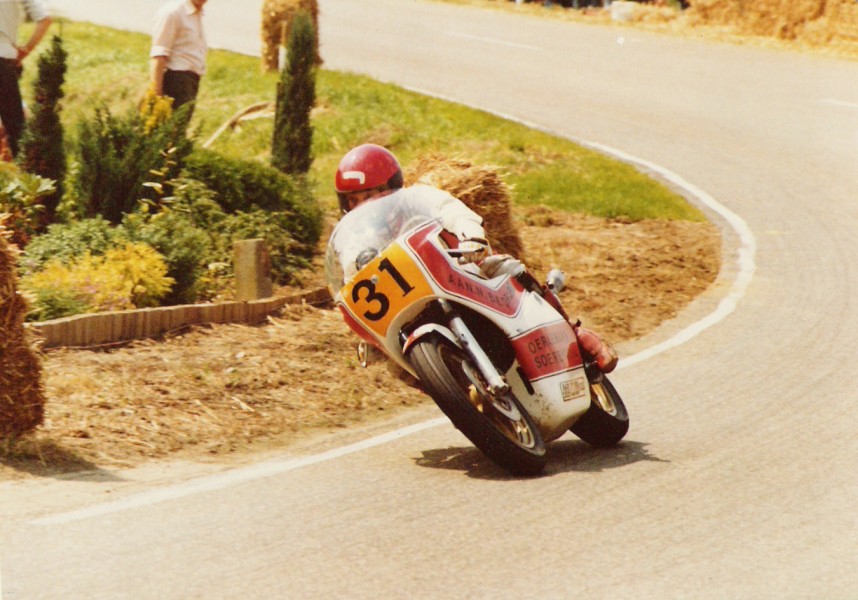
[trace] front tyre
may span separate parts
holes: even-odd
[[[514,475],[529,476],[539,474],[546,464],[545,446],[538,430],[530,417],[512,393],[507,393],[504,397],[497,399],[481,393],[471,379],[476,371],[472,366],[470,360],[460,348],[442,336],[431,334],[415,343],[409,354],[409,359],[424,388],[455,426],[478,448],[494,462]]]
[[[629,428],[629,418],[627,410],[619,394],[606,376],[602,375],[591,383],[591,406],[578,421],[573,424],[571,431],[581,439],[591,445],[598,447],[607,447],[617,444],[626,434]]]

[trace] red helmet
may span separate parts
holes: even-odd
[[[385,148],[374,144],[362,144],[352,149],[341,159],[336,173],[335,184],[341,210],[344,214],[349,211],[348,194],[355,192],[359,192],[377,189],[381,191],[388,189],[397,189],[403,187],[403,176],[401,168],[395,156]]]

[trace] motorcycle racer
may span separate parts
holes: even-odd
[[[504,275],[516,278],[526,289],[539,294],[567,320],[571,322],[555,293],[537,281],[527,270],[521,261],[507,254],[494,254],[486,237],[482,217],[472,210],[462,201],[445,191],[427,185],[417,184],[405,187],[401,166],[395,156],[383,146],[366,143],[351,149],[340,160],[335,177],[335,187],[341,212],[345,215],[366,202],[396,194],[396,205],[402,207],[405,214],[419,214],[439,220],[442,227],[457,238],[460,264],[473,265],[488,279]],[[617,363],[617,355],[609,345],[604,343],[593,333],[580,328],[580,320],[572,325],[585,334],[582,339],[587,341],[585,350],[596,360],[603,373],[611,372]],[[388,217],[394,222],[398,216],[393,214]]]
[[[425,185],[416,185],[405,187],[401,168],[395,156],[385,148],[374,144],[363,144],[352,149],[341,159],[336,173],[335,186],[341,211],[344,215],[366,201],[397,193],[397,202],[423,214],[439,219],[445,229],[456,235],[459,242],[459,248],[463,253],[462,262],[478,263],[492,253],[482,225],[482,218],[454,196],[442,190]]]

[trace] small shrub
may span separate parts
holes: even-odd
[[[211,151],[197,150],[186,161],[186,177],[201,181],[216,194],[214,198],[227,213],[250,212],[258,210],[287,213],[289,217],[286,229],[294,240],[309,246],[314,246],[321,236],[322,212],[305,182],[298,180],[262,163],[228,158]]]
[[[77,165],[71,183],[74,187],[73,196],[82,208],[82,213],[89,218],[100,214],[114,224],[121,222],[123,215],[132,212],[140,199],[160,200],[166,191],[146,183],[160,184],[178,176],[185,160],[193,148],[193,143],[187,136],[189,106],[182,108],[159,124],[157,114],[153,128],[153,112],[131,111],[121,118],[114,117],[106,107],[97,107],[93,119],[80,122],[76,151]],[[144,102],[144,111],[153,108]]]
[[[63,129],[60,119],[60,101],[64,95],[62,88],[65,80],[67,53],[59,36],[53,36],[49,50],[40,54],[38,60],[38,71],[34,86],[34,101],[32,109],[32,116],[27,122],[21,145],[22,151],[19,158],[22,168],[26,171],[56,182],[55,190],[41,198],[45,208],[40,229],[55,220],[56,211],[63,194],[63,183],[66,171],[66,160]]]
[[[52,260],[65,264],[87,252],[93,255],[102,255],[108,250],[126,241],[123,232],[110,224],[106,219],[98,217],[50,225],[45,233],[35,237],[26,248],[19,262],[22,273],[33,273],[41,269],[47,262]]]
[[[170,290],[174,282],[167,274],[167,266],[162,256],[151,247],[140,243],[129,243],[123,246],[110,249],[101,256],[94,256],[88,253],[66,264],[56,261],[49,262],[42,271],[21,278],[21,288],[32,297],[34,308],[29,317],[39,320],[51,319],[81,313],[131,309],[158,305],[160,301]]]
[[[274,167],[285,173],[292,174],[307,174],[312,164],[312,137],[311,112],[316,102],[315,85],[316,33],[311,17],[307,12],[301,11],[296,16],[288,39],[287,61],[281,71],[281,77],[277,90],[276,110],[272,144],[271,162]]]
[[[192,303],[199,299],[197,281],[205,273],[212,254],[213,243],[210,233],[196,226],[192,217],[189,213],[165,207],[154,215],[135,214],[127,215],[122,224],[123,230],[130,240],[145,243],[161,253],[167,266],[167,274],[175,283],[170,293],[163,296],[163,303],[168,305]]]
[[[53,181],[21,171],[10,163],[0,163],[0,213],[7,213],[6,228],[11,231],[9,241],[21,248],[25,247],[38,230],[41,215],[44,210],[42,199],[52,194],[55,189]]]

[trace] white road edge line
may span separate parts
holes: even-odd
[[[715,310],[700,320],[679,331],[667,340],[622,360],[617,368],[628,367],[683,344],[724,319],[733,312],[744,295],[755,273],[756,240],[751,229],[741,217],[721,204],[706,192],[669,170],[653,163],[632,156],[624,152],[596,143],[582,141],[581,144],[613,156],[623,161],[638,165],[657,173],[671,183],[684,190],[724,219],[739,237],[740,243],[737,259],[737,275],[727,295],[721,299]]]
[[[444,416],[412,425],[352,444],[311,456],[285,459],[274,459],[200,478],[183,483],[155,489],[114,501],[99,504],[30,521],[34,525],[56,525],[151,505],[192,495],[216,490],[294,470],[335,459],[394,441],[421,431],[449,422]]]
[[[515,48],[541,52],[543,48],[536,46],[506,41],[501,39],[478,36],[445,30],[444,35],[492,44],[505,46]]]
[[[271,460],[182,483],[148,491],[121,499],[33,520],[32,525],[57,525],[120,512],[224,488],[325,462],[388,443],[419,432],[449,423],[447,417],[440,417],[393,431],[356,443],[308,457]],[[702,319],[680,331],[668,340],[621,360],[618,368],[628,367],[683,344],[724,319],[736,309],[753,277],[755,269],[756,240],[751,230],[742,218],[718,202],[713,197],[676,174],[663,167],[601,144],[573,139],[572,141],[657,173],[668,181],[684,190],[723,218],[733,228],[740,240],[737,262],[738,272],[729,292],[719,303],[714,311]],[[496,116],[542,131],[548,131],[542,127],[511,116],[494,112]],[[420,90],[411,89],[418,93],[450,101],[454,100]]]

